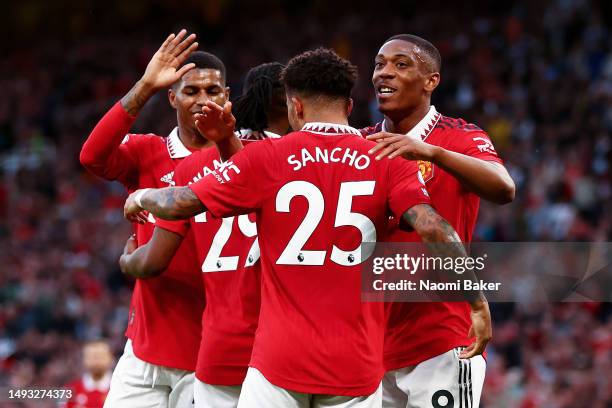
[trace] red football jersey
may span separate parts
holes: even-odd
[[[157,226],[184,236],[190,229],[193,233],[197,254],[198,268],[202,273],[207,302],[202,319],[202,336],[197,362],[196,375],[198,379],[208,384],[221,385],[240,385],[244,380],[252,352],[253,342],[259,316],[260,298],[260,275],[259,248],[256,235],[255,215],[241,215],[236,217],[216,218],[207,212],[187,220],[177,221],[158,220]],[[177,167],[175,174],[177,185],[187,185],[197,181],[223,166],[216,148],[208,148],[194,153]]]
[[[135,355],[141,359],[153,364],[190,371],[194,371],[200,341],[201,317],[204,306],[202,282],[195,266],[195,250],[186,239],[166,271],[158,277],[136,280],[129,313],[126,334],[132,341]],[[180,161],[192,153],[180,142],[177,128],[166,138],[150,134],[144,135],[126,134],[135,119],[127,114],[118,102],[98,123],[85,143],[81,152],[81,162],[93,173],[108,180],[118,180],[130,191],[142,188],[160,188],[174,185],[174,169]],[[148,224],[136,225],[137,245],[143,245],[151,238],[156,220],[150,215]]]
[[[389,214],[399,216],[416,204],[430,202],[414,163],[402,160],[375,161],[367,152],[375,144],[362,139],[358,131],[348,126],[309,122],[301,131],[291,133],[280,139],[261,141],[240,152],[209,176],[190,186],[211,213],[219,217],[256,212],[258,236],[262,259],[262,293],[260,317],[250,365],[260,370],[271,383],[287,389],[305,393],[356,396],[369,395],[377,389],[384,372],[382,362],[384,307],[382,303],[365,303],[361,301],[361,263],[371,255],[361,252],[361,242],[373,242],[384,236]]]
[[[387,304],[388,323],[385,338],[385,364],[387,371],[415,365],[430,358],[444,353],[456,347],[469,345],[474,340],[467,337],[471,323],[469,305],[464,302],[453,302],[403,303],[399,302]],[[464,242],[470,242],[477,218],[480,199],[477,195],[465,189],[454,176],[429,162],[417,161],[418,166],[431,198],[431,202],[441,216],[450,223]],[[432,106],[427,115],[407,134],[412,137],[419,137],[426,142],[456,152],[489,161],[502,162],[495,151],[491,141],[487,134],[475,125],[467,123],[463,120],[443,116]],[[414,232],[407,233],[399,229],[397,220],[391,220],[389,242],[421,242],[420,237]],[[375,126],[361,130],[364,136],[381,131],[385,127],[382,122]]]
[[[68,384],[65,387],[71,391],[71,397],[64,403],[59,405],[64,408],[102,408],[103,406],[110,387],[111,373],[109,371],[101,380],[96,381],[88,374],[83,375],[83,377]]]

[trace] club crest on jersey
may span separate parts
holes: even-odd
[[[422,160],[418,160],[417,163],[419,170],[421,176],[424,183],[425,183],[432,179],[434,171],[432,162]]]
[[[173,180],[174,172],[175,171],[171,171],[160,178],[160,181],[164,183],[166,183],[170,186],[175,186],[175,181]]]

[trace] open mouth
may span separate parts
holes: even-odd
[[[377,94],[380,96],[388,96],[394,94],[397,90],[394,88],[390,87],[386,85],[381,85],[377,87]]]

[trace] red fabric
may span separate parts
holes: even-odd
[[[236,154],[226,166],[190,186],[211,213],[219,217],[255,211],[257,215],[262,267],[262,294],[260,318],[250,365],[260,370],[270,382],[283,388],[306,393],[357,396],[369,395],[375,391],[383,377],[382,353],[384,322],[384,304],[361,302],[361,269],[357,258],[338,254],[338,250],[355,251],[363,238],[375,234],[370,240],[384,236],[389,213],[400,215],[413,205],[430,202],[418,180],[416,164],[402,160],[376,161],[367,154],[373,144],[354,134],[320,134],[304,131],[290,133],[280,139],[260,141]],[[280,260],[281,255],[296,236],[298,228],[305,245]],[[309,238],[301,225],[308,212],[318,215],[306,221],[304,226],[314,229]],[[372,193],[345,195],[371,185]],[[325,251],[320,258],[307,251]],[[364,230],[364,235],[354,226],[345,222],[353,222]],[[338,203],[341,189],[345,192],[342,203]],[[288,184],[296,180],[302,184]],[[335,252],[335,262],[330,259]]]
[[[208,212],[188,220],[176,221],[158,220],[157,226],[185,236],[189,230],[193,231],[197,252],[198,268],[202,273],[207,303],[202,319],[202,337],[197,362],[196,375],[198,379],[208,384],[221,385],[241,385],[244,380],[252,352],[253,342],[259,316],[260,298],[260,264],[257,260],[256,265],[246,266],[248,255],[256,240],[255,215],[240,215],[242,225],[248,224],[252,231],[247,231],[250,236],[246,236],[239,227],[239,217],[232,217],[224,220],[214,217]],[[193,154],[177,167],[175,175],[177,185],[186,185],[205,176],[221,165],[217,149],[213,147]],[[228,229],[232,233],[224,234]],[[221,268],[216,266],[219,260]],[[252,258],[254,262],[259,256]]]
[[[89,389],[84,383],[83,378],[67,384],[66,388],[72,390],[72,397],[61,407],[70,408],[102,408],[109,390],[109,387],[102,390],[94,388]]]
[[[185,239],[166,271],[158,277],[136,280],[130,307],[126,336],[132,339],[134,352],[137,357],[152,364],[191,371],[195,370],[201,330],[201,316],[204,306],[202,282],[195,264],[195,250]],[[81,162],[91,172],[108,180],[120,180],[130,192],[139,188],[167,188],[175,168],[182,159],[171,159],[165,138],[151,134],[147,135],[125,134],[134,119],[117,103],[98,123],[81,150]],[[155,223],[150,222],[135,226],[139,246],[145,244],[151,238]]]
[[[404,303],[399,302],[386,304],[386,312],[388,321],[385,336],[385,364],[387,371],[415,365],[456,347],[469,345],[474,340],[467,337],[471,323],[469,305],[464,302],[436,302],[420,303],[412,302]],[[418,162],[434,207],[454,228],[464,242],[470,242],[477,218],[480,200],[477,195],[466,190],[455,177],[435,165]],[[424,138],[425,142],[456,152],[489,161],[502,162],[495,152],[487,134],[477,127],[462,120],[441,116],[433,130]],[[397,220],[391,220],[389,242],[420,242],[420,238],[416,232],[407,233],[399,229]],[[380,131],[382,126],[378,125],[361,130],[364,136]]]

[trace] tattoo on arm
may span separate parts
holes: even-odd
[[[430,206],[425,204],[419,204],[411,208],[404,213],[402,217],[421,237],[423,241],[431,252],[432,255],[443,258],[464,258],[468,257],[466,250],[460,238],[454,228]],[[470,291],[463,293],[465,299],[471,302],[477,299],[484,299],[482,292]],[[460,276],[465,280],[477,281],[476,276],[472,270],[468,269]],[[457,279],[457,274],[452,270],[450,274],[446,273],[446,278]]]
[[[144,106],[148,100],[149,100],[153,93],[145,88],[145,86],[138,81],[130,90],[121,100],[120,102],[122,106],[128,114],[132,116],[136,116]]]
[[[447,243],[454,242],[461,243],[461,240],[452,226],[433,209],[430,205],[424,204],[420,204],[412,207],[403,214],[403,219],[410,225],[420,234],[423,241],[428,243],[441,242]]]
[[[184,219],[198,214],[206,210],[206,208],[191,189],[187,187],[168,187],[166,188],[158,189],[147,191],[141,199],[141,203],[144,209],[148,211],[157,217],[168,220]]]

